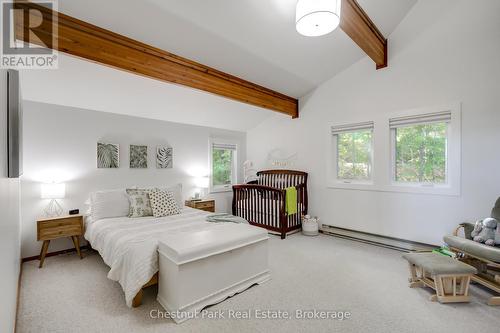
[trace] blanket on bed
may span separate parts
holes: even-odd
[[[150,217],[132,218],[124,217],[110,218],[94,221],[87,221],[85,237],[94,249],[98,251],[106,264],[111,268],[108,274],[108,278],[119,282],[125,293],[126,304],[131,308],[133,299],[143,285],[147,283],[158,270],[158,242],[164,234],[186,233],[213,228],[224,228],[225,223],[207,223],[205,219],[207,212],[186,207],[182,210],[181,214],[159,218]]]
[[[206,216],[206,221],[208,222],[221,223],[227,222],[240,224],[240,223],[244,224],[248,224],[248,221],[244,218],[225,213],[215,213],[217,214],[213,214]]]

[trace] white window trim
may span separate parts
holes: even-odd
[[[393,114],[389,118],[419,115],[437,113],[447,111],[451,112],[451,120],[448,125],[447,134],[446,182],[442,184],[410,183],[395,181],[395,141],[394,130],[388,128],[389,141],[390,143],[389,149],[390,157],[389,178],[388,187],[395,192],[401,192],[425,194],[431,194],[455,196],[459,196],[461,192],[461,103],[456,103],[451,105],[446,105],[410,110]]]
[[[370,191],[424,194],[450,196],[461,196],[461,103],[457,103],[408,110],[372,117],[374,121],[372,159],[372,182],[367,184],[359,183],[341,183],[336,180],[336,153],[335,142],[331,133],[331,127],[337,125],[333,123],[328,125],[327,164],[327,188]],[[444,111],[451,111],[451,121],[448,127],[447,183],[438,185],[402,183],[393,181],[394,164],[393,155],[393,138],[389,124],[389,119],[399,117],[441,112]],[[350,123],[362,122],[367,120],[366,118],[359,121],[351,121]]]
[[[374,163],[374,125],[372,121],[366,122],[352,122],[345,125],[333,124],[329,124],[329,143],[328,162],[327,166],[329,187],[347,189],[368,189],[372,187],[375,168]],[[353,180],[338,178],[338,136],[332,133],[333,128],[338,128],[342,127],[353,128],[353,130],[347,130],[343,132],[354,132],[357,126],[370,123],[372,124],[366,127],[371,127],[372,133],[371,162],[371,179],[367,180],[351,179]]]
[[[238,176],[238,159],[239,147],[237,143],[226,139],[210,138],[209,141],[209,174],[210,172],[209,181],[209,193],[219,193],[228,192],[232,191],[232,185],[237,184]],[[213,172],[212,174],[213,167],[213,158],[212,149],[214,144],[227,145],[231,145],[236,147],[234,151],[233,162],[233,168],[231,184],[220,186],[213,186]]]

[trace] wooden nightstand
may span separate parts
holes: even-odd
[[[215,200],[185,200],[185,205],[189,207],[206,211],[211,212],[215,212]]]
[[[83,259],[80,249],[79,236],[83,235],[84,228],[83,223],[83,215],[69,215],[71,216],[66,216],[42,219],[37,221],[37,241],[43,241],[40,256],[40,260],[39,269],[43,266],[46,254],[51,240],[66,237],[70,237],[72,240],[79,256]]]

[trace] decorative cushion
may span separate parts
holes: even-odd
[[[149,194],[150,190],[140,189],[127,189],[126,191],[128,195],[130,205],[129,210],[129,217],[138,217],[153,216],[153,213],[150,201]]]
[[[178,205],[178,207],[182,207],[183,206],[182,193],[182,185],[181,183],[177,183],[179,184],[172,185],[165,188],[157,188],[160,190],[172,192],[174,198]]]
[[[182,185],[181,182],[176,184],[165,186],[156,186],[142,187],[143,189],[148,190],[160,190],[165,191],[172,192],[173,195],[179,207],[183,207]]]
[[[424,268],[426,272],[430,273],[432,275],[443,275],[448,274],[452,275],[467,274],[476,274],[477,270],[472,266],[468,265],[450,257],[439,254],[430,252],[426,253],[407,253],[402,256],[409,262],[419,267]]]
[[[92,220],[96,221],[102,219],[106,218],[119,217],[123,217],[128,216],[129,212],[129,202],[127,194],[125,189],[120,189],[116,190],[112,190],[92,192],[90,200],[91,202],[90,212],[91,211]]]
[[[180,214],[181,211],[174,197],[173,193],[169,191],[165,191],[156,189],[149,192],[150,202],[151,200],[151,205],[154,217],[160,217],[173,215]]]
[[[453,247],[477,257],[486,259],[492,261],[496,263],[500,263],[500,248],[498,247],[489,246],[475,242],[471,240],[462,238],[457,236],[445,236],[443,241],[451,247]]]

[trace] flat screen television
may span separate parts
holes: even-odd
[[[8,178],[19,178],[22,174],[22,100],[20,88],[19,72],[15,70],[8,70],[7,77],[7,87],[8,91],[7,94],[7,136],[8,152],[7,157],[8,161]]]

